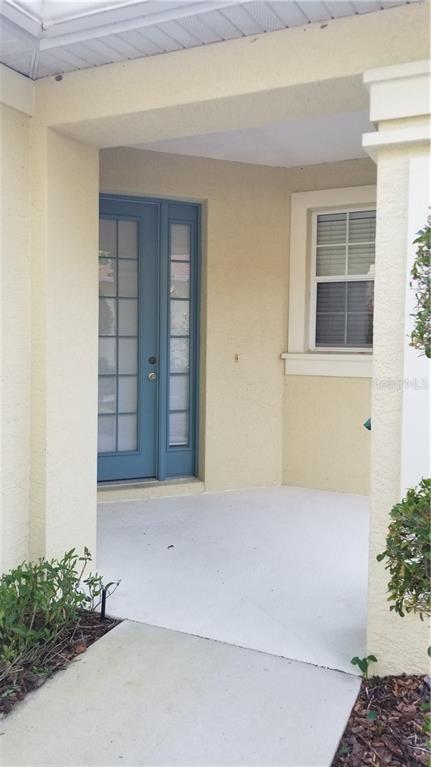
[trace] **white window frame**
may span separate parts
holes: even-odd
[[[372,275],[335,275],[323,276],[317,277],[316,272],[317,250],[317,220],[319,215],[365,211],[376,209],[375,205],[362,206],[364,205],[329,210],[326,208],[311,211],[311,229],[310,284],[309,319],[309,350],[315,352],[359,353],[372,354],[372,347],[368,346],[360,347],[349,347],[345,346],[341,347],[320,347],[316,345],[316,315],[317,293],[317,284],[324,282],[359,282],[370,281],[374,282],[374,271]],[[348,243],[349,222],[347,218],[347,241]]]
[[[344,348],[335,350],[316,348],[310,343],[310,330],[312,326],[310,321],[311,291],[312,286],[310,266],[315,255],[312,254],[312,217],[315,212],[329,213],[333,212],[376,208],[376,186],[362,186],[293,193],[291,199],[289,294],[288,351],[281,355],[285,362],[285,375],[305,375],[368,378],[372,377],[372,353],[370,348],[349,350]]]

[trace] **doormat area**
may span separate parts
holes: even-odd
[[[422,767],[430,764],[430,678],[421,676],[391,676],[380,678],[376,677],[362,682],[360,693],[354,706],[334,760],[331,767],[364,767],[369,764],[375,767]]]
[[[8,675],[7,670],[0,670],[0,718],[4,718],[18,702],[24,699],[28,692],[43,685],[45,681],[58,671],[63,669],[77,656],[85,652],[88,647],[119,624],[121,620],[108,617],[102,620],[99,613],[84,611],[77,622],[63,628],[54,640],[37,649],[28,661],[21,664],[19,668],[14,668]]]

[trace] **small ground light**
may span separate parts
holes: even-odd
[[[102,590],[101,607],[100,617],[102,621],[105,620],[106,616],[106,596],[107,596],[106,592],[106,588],[105,586]]]

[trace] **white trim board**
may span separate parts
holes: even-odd
[[[431,72],[431,60],[423,60],[373,69],[364,73],[363,82],[370,95],[370,121],[377,124],[386,121],[429,114],[429,83]]]
[[[377,163],[378,150],[383,148],[404,146],[406,144],[429,144],[431,137],[431,122],[427,124],[416,126],[408,126],[395,130],[380,131],[363,134],[362,145],[372,159]]]
[[[411,347],[409,343],[414,323],[412,317],[416,304],[415,289],[410,287],[411,271],[416,255],[417,245],[413,244],[417,233],[425,224],[431,200],[429,181],[431,168],[426,154],[411,159],[409,165],[409,185],[406,275],[405,284],[406,285],[404,322],[405,326],[402,416],[401,469],[401,480],[400,497],[404,496],[407,488],[414,486],[424,477],[430,476],[431,466],[430,446],[431,442],[430,401],[430,384],[431,362],[416,349]]]
[[[321,209],[330,210],[341,209],[349,209],[353,207],[365,207],[376,204],[376,187],[372,185],[294,193],[291,197],[291,225],[290,248],[289,297],[288,352],[281,357],[286,360],[286,374],[332,375],[336,376],[363,377],[371,376],[371,354],[320,353],[310,352],[309,343],[310,262],[310,220],[312,212]],[[325,373],[317,372],[309,372],[293,373],[293,368],[305,371],[319,370],[334,371]],[[368,370],[366,375],[355,371]],[[351,365],[354,359],[358,360],[358,365]],[[363,359],[367,359],[367,366],[362,363]],[[304,358],[310,356],[309,364]]]
[[[319,353],[310,352],[308,353],[283,353],[281,356],[285,363],[285,375],[334,377],[371,378],[373,361],[372,354]]]

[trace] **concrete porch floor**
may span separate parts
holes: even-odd
[[[153,499],[141,502],[99,504],[98,568],[109,581],[121,578],[121,585],[107,605],[111,614],[288,658],[353,673],[350,658],[365,651],[366,601],[368,561],[368,499],[362,496],[284,487],[208,493],[191,496]]]
[[[111,600],[108,612],[128,618],[68,667],[26,698],[1,725],[0,751],[3,767],[45,766],[104,767],[119,764],[135,767],[329,767],[361,683],[352,673],[349,659],[364,649],[367,554],[367,498],[283,487],[100,505],[98,567],[107,579],[122,578],[121,586]]]

